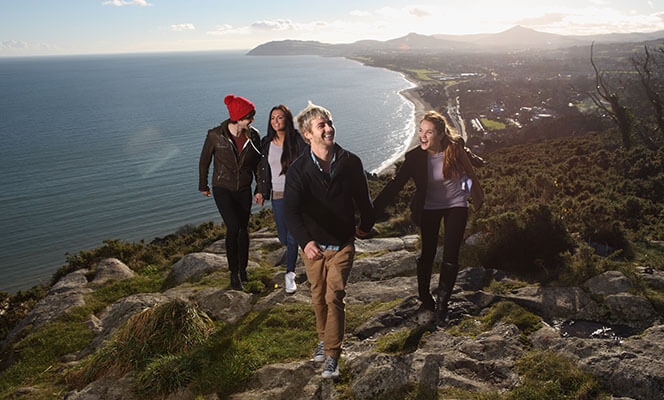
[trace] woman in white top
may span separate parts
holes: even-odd
[[[255,201],[263,206],[263,201],[271,199],[273,212],[279,240],[283,244],[287,246],[286,259],[285,291],[290,294],[296,292],[295,269],[298,253],[298,245],[287,229],[283,209],[283,199],[286,173],[288,168],[292,163],[302,152],[306,148],[306,144],[294,126],[292,113],[286,105],[277,105],[270,111],[267,134],[261,141],[261,148],[263,156],[262,165],[262,192],[255,195]]]
[[[435,311],[435,316],[438,323],[443,322],[447,316],[448,304],[459,268],[458,264],[459,250],[462,242],[468,215],[468,194],[472,196],[474,206],[477,211],[482,205],[484,196],[468,156],[464,149],[463,141],[450,125],[445,117],[434,111],[428,111],[420,122],[419,135],[420,146],[406,153],[404,162],[394,177],[374,200],[376,215],[380,215],[409,179],[414,179],[416,190],[411,203],[412,219],[420,229],[421,241],[421,254],[417,262],[418,292],[422,303],[420,310]],[[444,218],[444,229],[443,260],[435,301],[429,290],[433,264],[437,248],[440,226]]]

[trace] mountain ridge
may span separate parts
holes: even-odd
[[[246,55],[304,55],[349,56],[370,52],[419,50],[426,51],[472,52],[483,51],[513,51],[533,49],[546,50],[589,45],[593,42],[606,44],[613,43],[643,42],[664,38],[664,30],[642,33],[613,33],[597,35],[563,35],[543,32],[517,25],[509,29],[496,33],[486,33],[463,35],[446,35],[442,34],[424,35],[413,32],[401,37],[384,41],[364,39],[351,43],[334,44],[315,41],[287,40],[266,42],[250,50]]]

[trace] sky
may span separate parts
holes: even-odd
[[[579,35],[620,32],[650,32],[664,29],[664,0],[550,0],[543,2],[532,0],[501,1],[497,0],[411,1],[337,0],[322,1],[280,0],[237,1],[215,0],[0,0],[0,57],[52,55],[221,50],[247,50],[265,42],[284,39],[313,40],[329,43],[349,43],[363,39],[390,40],[413,32],[426,35],[435,34],[495,33],[520,25],[544,32]]]

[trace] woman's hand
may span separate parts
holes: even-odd
[[[201,193],[207,197],[210,197],[211,195],[211,194],[210,190],[205,190],[207,191],[201,191]]]
[[[478,211],[482,206],[484,202],[484,195],[480,185],[473,184],[471,187],[471,195],[472,201],[475,211]]]
[[[256,204],[260,204],[261,208],[263,206],[264,202],[264,201],[263,197],[261,193],[256,193],[254,196],[254,203]]]

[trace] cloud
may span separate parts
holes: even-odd
[[[58,50],[58,47],[53,45],[41,43],[34,43],[18,40],[8,40],[4,41],[0,41],[0,56],[13,56],[41,54],[49,54]]]
[[[243,27],[235,28],[231,25],[227,24],[220,24],[215,27],[215,30],[206,32],[207,35],[216,36],[222,36],[236,34],[241,34],[243,35],[251,33],[249,27]]]
[[[177,32],[182,31],[194,30],[196,29],[194,25],[190,23],[186,23],[182,24],[174,24],[170,26],[170,29]]]
[[[101,4],[106,5],[111,5],[119,7],[123,6],[132,5],[146,6],[150,6],[153,5],[147,2],[149,1],[145,0],[107,0],[109,1],[105,1]]]
[[[367,17],[371,16],[371,13],[367,11],[357,10],[353,10],[348,13],[352,16],[359,17]]]
[[[429,11],[419,8],[412,8],[408,10],[409,14],[419,18],[423,17],[427,17],[432,15]]]
[[[256,30],[267,31],[276,31],[293,30],[297,29],[296,25],[290,20],[260,20],[262,21],[257,21],[251,24],[251,28]]]

